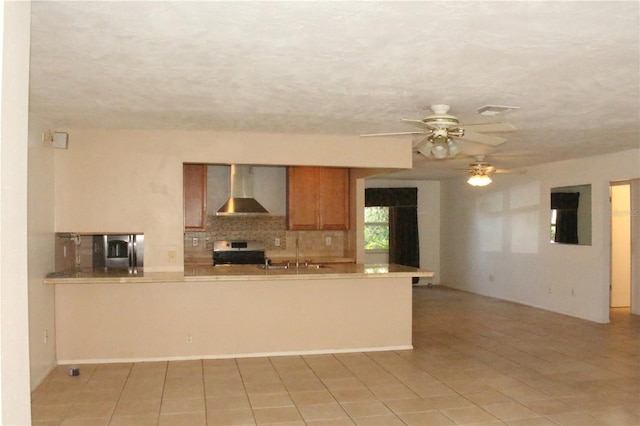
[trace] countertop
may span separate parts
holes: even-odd
[[[180,282],[237,281],[329,279],[404,277],[434,277],[433,272],[412,267],[394,264],[369,264],[338,263],[323,265],[319,268],[265,269],[255,265],[234,265],[185,267],[183,272],[146,272],[142,269],[132,270],[103,271],[91,270],[75,270],[48,274],[42,281],[46,284],[88,284],[111,283],[145,283]]]

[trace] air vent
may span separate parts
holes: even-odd
[[[478,114],[486,116],[494,116],[506,113],[510,111],[519,109],[521,107],[512,106],[488,105],[478,108],[475,112]]]

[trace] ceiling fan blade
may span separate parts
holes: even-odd
[[[433,127],[426,123],[420,120],[410,119],[401,119],[401,121],[418,127],[421,128],[429,130],[433,130]]]
[[[505,169],[496,169],[491,173],[506,174],[525,174],[526,172],[526,170],[522,169],[511,169],[513,170]]]
[[[405,132],[387,133],[367,134],[361,134],[360,137],[368,137],[387,136],[410,135],[418,135],[425,134],[425,132],[420,132],[416,131],[414,132]]]
[[[494,136],[484,135],[484,134],[471,131],[465,131],[465,135],[460,139],[466,140],[471,142],[475,142],[494,146],[499,145],[506,142],[506,138],[503,138]]]
[[[492,123],[485,123],[469,124],[461,125],[462,128],[477,132],[485,132],[489,133],[496,132],[505,132],[517,130],[517,128],[511,124],[507,122],[496,122]]]

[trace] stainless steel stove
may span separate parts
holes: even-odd
[[[213,266],[226,265],[265,265],[265,245],[260,241],[226,241],[214,241],[213,256]]]

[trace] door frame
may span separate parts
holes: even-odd
[[[631,259],[630,286],[630,313],[640,315],[640,179],[636,178],[610,182],[609,188],[618,185],[622,185],[626,184],[630,185],[630,209],[629,213],[630,217],[631,249],[630,255]],[[609,246],[609,263],[610,271],[609,276],[607,305],[610,310],[611,303],[612,269],[613,249],[613,234],[612,223],[610,220],[609,225],[610,248]],[[609,207],[609,213],[612,213],[612,205],[611,192],[610,190]]]

